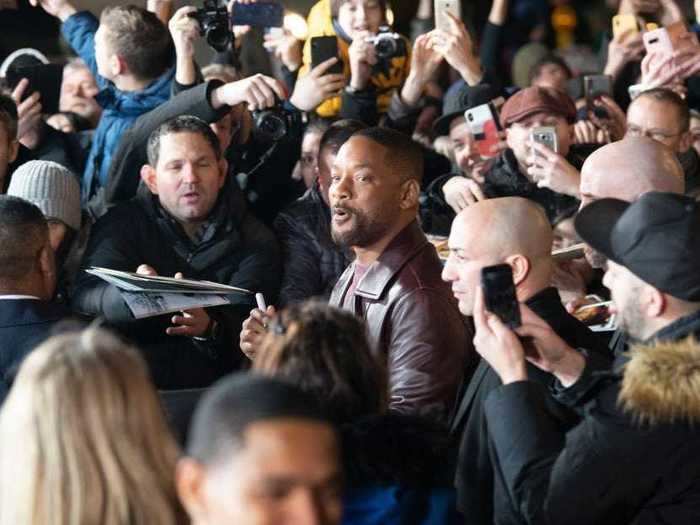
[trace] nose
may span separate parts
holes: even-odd
[[[330,191],[331,200],[335,201],[339,201],[349,199],[350,195],[349,185],[345,177],[341,177],[335,181],[331,180]]]
[[[312,490],[299,490],[295,496],[293,501],[294,513],[294,518],[293,522],[300,525],[326,525],[326,520],[323,506]]]
[[[182,168],[182,180],[184,183],[193,184],[199,182],[199,176],[197,168],[191,163],[185,163]]]
[[[442,280],[446,282],[451,283],[454,279],[454,274],[451,261],[452,257],[449,256],[443,268],[441,275]]]

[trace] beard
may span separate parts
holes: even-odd
[[[617,311],[617,323],[618,329],[624,332],[632,340],[642,342],[646,337],[644,318],[638,300],[639,294],[637,293],[640,289],[631,294],[628,302],[621,311]]]
[[[334,216],[337,209],[347,214],[348,218],[343,224],[344,229],[339,229],[334,220],[331,223],[331,235],[333,240],[338,246],[345,247],[363,247],[370,246],[381,240],[388,230],[388,226],[386,222],[380,218],[372,217],[364,212],[347,206],[334,206],[331,211]]]

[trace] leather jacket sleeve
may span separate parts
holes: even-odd
[[[418,288],[400,299],[395,306],[391,323],[395,326],[401,326],[402,330],[393,330],[388,361],[390,396],[390,409],[402,412],[425,413],[447,422],[463,378],[468,356],[475,356],[474,352],[470,351],[472,335],[457,309],[434,289]]]

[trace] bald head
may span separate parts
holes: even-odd
[[[544,253],[550,253],[552,244],[552,229],[542,208],[532,201],[517,197],[486,199],[466,208],[454,220],[461,223],[462,231],[485,252],[492,253],[500,257],[505,257],[517,253],[527,256],[537,257]]]
[[[534,202],[521,198],[509,197],[481,201],[463,210],[454,220],[449,240],[450,256],[443,270],[443,279],[451,283],[453,292],[459,303],[460,311],[465,315],[472,315],[475,293],[480,281],[481,270],[487,266],[506,263],[511,266],[518,299],[523,302],[549,285],[552,268],[551,250],[552,242],[552,229],[543,210]]]
[[[630,137],[600,148],[587,158],[582,168],[580,189],[582,198],[582,206],[600,198],[616,198],[631,202],[643,194],[652,191],[683,193],[685,188],[683,170],[672,150],[654,140],[644,137]]]

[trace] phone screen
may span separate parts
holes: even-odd
[[[246,4],[235,2],[232,9],[231,24],[235,26],[272,27],[282,27],[284,20],[284,9],[282,5],[275,2],[267,1],[261,1],[256,3]]]
[[[517,300],[513,278],[512,269],[507,263],[483,268],[481,274],[481,282],[487,310],[498,316],[501,321],[512,329],[518,328],[521,324],[520,308]]]

